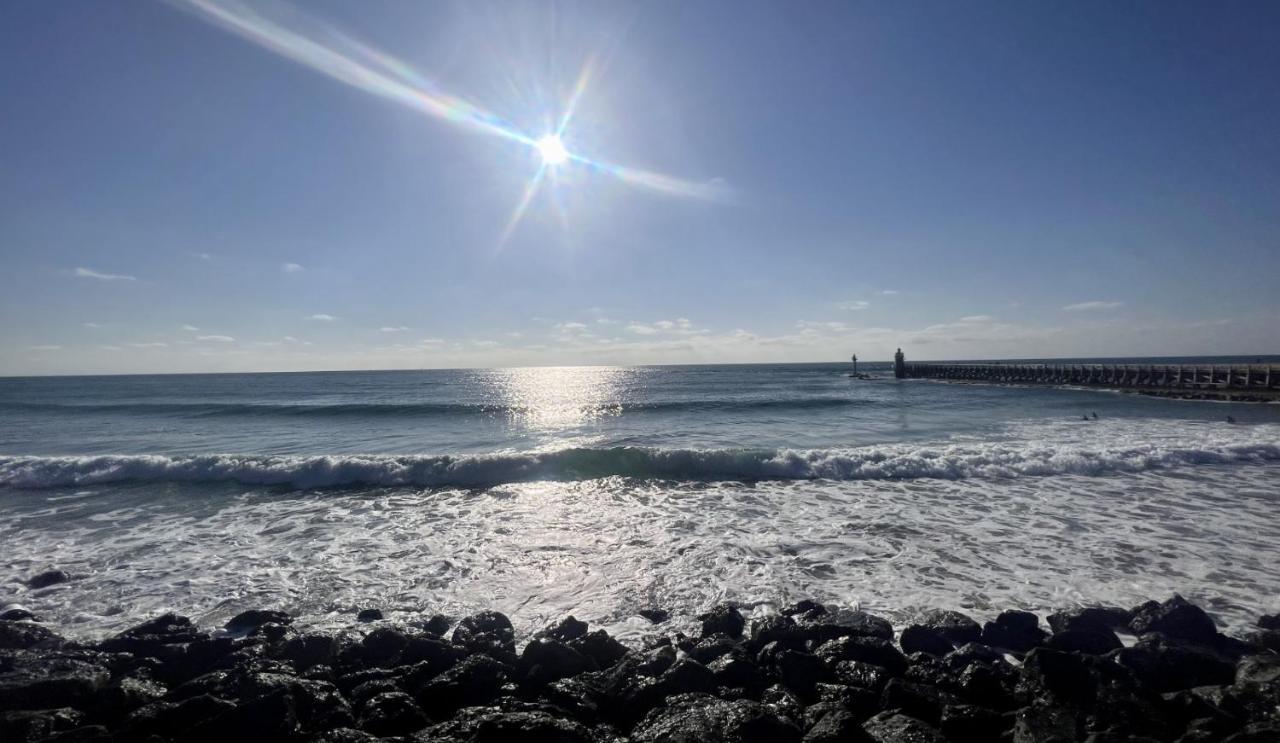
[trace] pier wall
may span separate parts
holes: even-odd
[[[1280,391],[1280,365],[1266,364],[1181,365],[1159,364],[1029,364],[1007,363],[897,363],[894,374],[900,378],[923,378],[997,383],[1069,385],[1158,390],[1269,392]]]

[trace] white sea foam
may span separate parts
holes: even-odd
[[[864,480],[1002,478],[1067,474],[1101,475],[1207,464],[1253,463],[1280,460],[1280,444],[1263,440],[1209,440],[1179,443],[1090,445],[1079,443],[996,442],[924,446],[904,444],[825,450],[660,449],[631,447],[573,448],[547,452],[490,454],[470,456],[379,455],[289,456],[203,455],[199,456],[133,455],[58,457],[0,456],[0,484],[21,488],[42,488],[128,482],[224,482],[304,488],[358,486],[476,487],[528,481],[570,481],[616,476],[650,479],[707,481],[724,480]]]

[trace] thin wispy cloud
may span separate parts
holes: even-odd
[[[837,304],[837,308],[846,311],[860,311],[869,308],[870,304],[867,300],[851,300],[849,301],[841,302]]]
[[[197,340],[201,341],[210,342],[227,343],[234,342],[236,338],[225,335],[218,335],[203,335],[197,336]]]
[[[83,322],[82,325],[86,328],[93,329],[97,329],[101,327],[101,325],[97,323],[93,322]]]
[[[158,348],[167,347],[168,344],[164,342],[137,342],[127,343],[126,345],[131,348],[143,349],[144,348]]]
[[[210,253],[204,252],[195,252],[190,254],[194,257],[204,261],[211,261],[213,257]]]
[[[305,270],[303,266],[299,264],[291,262],[287,262],[281,265],[282,270],[287,273],[297,273],[302,272]]]
[[[1061,308],[1064,311],[1072,312],[1089,311],[1095,311],[1102,310],[1120,308],[1125,303],[1118,301],[1087,301],[1068,305]]]
[[[899,290],[891,289],[884,289],[880,291],[880,295],[891,296],[900,294]]]
[[[987,323],[992,322],[994,318],[990,315],[971,315],[969,316],[961,317],[959,322],[972,324],[977,323]]]
[[[136,277],[131,275],[107,273],[83,267],[76,267],[73,272],[76,277],[87,278],[104,281],[137,281]]]
[[[405,332],[410,330],[410,328],[406,326],[384,326],[380,328],[380,332],[387,333],[394,333]]]
[[[183,324],[180,328],[185,331],[191,332],[195,332],[199,330],[199,328],[193,325],[189,324]]]
[[[319,313],[311,315],[309,319],[318,321],[327,322],[334,322],[337,318],[329,314],[323,313]]]
[[[29,346],[27,350],[32,351],[43,352],[60,350],[63,346],[51,344],[45,344],[43,345],[39,345]]]

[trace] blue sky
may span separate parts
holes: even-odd
[[[1277,353],[1280,342],[1280,6],[1273,3],[741,3],[351,3],[205,2],[233,18],[261,18],[271,32],[254,40],[187,3],[67,1],[0,5],[0,314],[0,374],[449,367],[484,365],[838,360],[887,357],[900,345],[914,358]],[[527,141],[554,131],[587,64],[593,70],[562,138],[572,154],[666,177],[660,184],[575,162],[550,168],[519,222],[507,227],[541,160]],[[444,117],[403,97],[407,87],[496,116],[515,138]],[[304,45],[303,62],[282,52],[281,33]],[[371,49],[384,56],[376,78],[367,76]]]

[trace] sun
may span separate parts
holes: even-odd
[[[552,133],[535,142],[544,164],[554,166],[565,163],[569,158],[569,154],[560,137]]]

